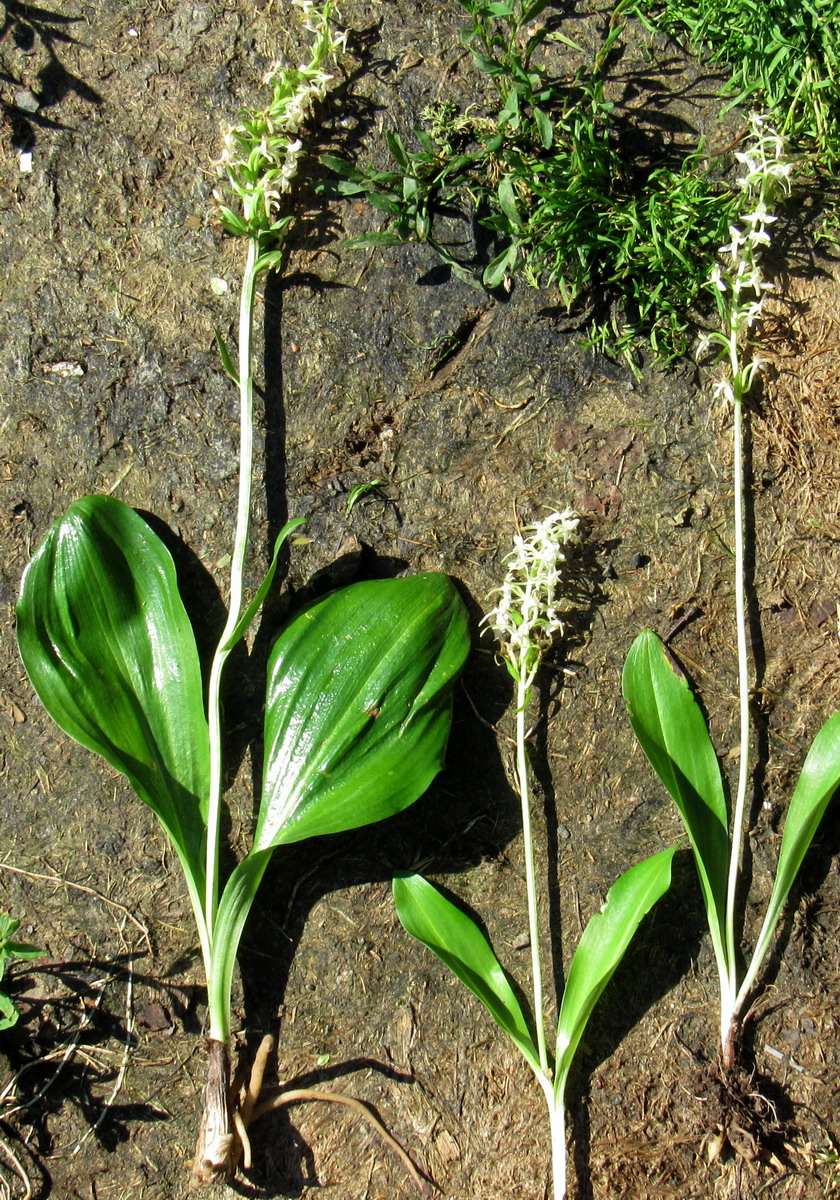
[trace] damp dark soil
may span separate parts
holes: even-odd
[[[447,274],[423,246],[353,253],[342,240],[377,223],[365,206],[331,207],[303,183],[300,222],[287,270],[260,298],[260,447],[252,583],[286,516],[305,516],[307,542],[292,552],[287,583],[293,597],[320,571],[330,583],[403,569],[445,569],[458,580],[472,612],[476,646],[456,700],[447,769],[415,808],[383,826],[278,853],[244,936],[233,1018],[251,1054],[265,1032],[279,1036],[278,1079],[349,1092],[370,1104],[445,1197],[541,1199],[548,1188],[548,1131],[536,1086],[502,1034],[439,963],[400,931],[389,895],[392,872],[419,863],[479,913],[506,968],[528,980],[523,868],[511,764],[512,692],[477,625],[517,525],[556,507],[577,507],[586,530],[568,641],[544,675],[534,738],[541,875],[559,979],[582,929],[618,874],[644,855],[681,839],[676,814],[633,742],[620,694],[620,667],[634,635],[645,626],[666,634],[701,694],[728,774],[738,757],[731,554],[732,479],[728,421],[703,371],[607,357],[585,347],[580,312],[567,317],[554,295],[522,287],[492,298]],[[39,6],[4,0],[0,59],[4,130],[0,144],[3,335],[0,341],[0,789],[3,793],[0,904],[47,957],[13,967],[5,983],[22,1016],[0,1039],[0,1170],[6,1195],[23,1196],[16,1160],[39,1198],[169,1200],[186,1194],[206,1066],[202,971],[183,880],[154,819],[111,770],[60,734],[36,700],[16,653],[13,610],[23,567],[51,523],[80,494],[109,492],[149,515],[174,552],[202,648],[219,632],[233,518],[237,452],[236,396],[215,355],[212,331],[234,326],[242,247],[222,235],[209,202],[222,126],[260,94],[262,76],[278,55],[299,56],[299,30],[286,0],[91,0]],[[839,1196],[838,1138],[840,836],[835,806],[807,859],[750,1011],[739,1073],[724,1077],[717,1064],[715,971],[691,859],[677,855],[674,890],[646,923],[594,1016],[570,1086],[571,1196],[590,1199]],[[746,943],[766,902],[786,805],[808,741],[840,703],[837,606],[840,601],[840,276],[833,259],[801,257],[778,292],[767,371],[750,422],[752,628],[760,754],[747,854]],[[382,130],[409,129],[426,103],[445,93],[474,99],[482,87],[458,38],[463,14],[455,3],[347,0],[341,13],[354,47],[322,113],[323,146],[383,163]],[[254,1169],[232,1190],[247,1195],[383,1200],[415,1193],[396,1156],[351,1112],[312,1104],[276,1113],[254,1129]],[[276,611],[228,677],[229,861],[248,844],[252,753],[258,742],[261,673]],[[692,128],[714,134],[715,88],[687,101],[673,55],[667,81]],[[346,514],[352,487],[383,480]],[[591,8],[588,27],[601,32],[609,14]]]

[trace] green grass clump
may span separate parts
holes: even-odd
[[[586,291],[594,300],[594,318],[611,342],[624,350],[641,335],[661,358],[685,352],[689,309],[701,299],[716,248],[724,242],[738,206],[738,194],[720,178],[721,163],[703,157],[702,146],[675,166],[641,163],[624,147],[612,104],[604,96],[604,67],[623,30],[622,5],[616,8],[597,50],[573,76],[563,81],[550,74],[539,49],[555,42],[586,58],[586,52],[557,29],[554,16],[538,22],[548,4],[543,2],[460,0],[472,20],[463,36],[478,69],[490,79],[498,101],[463,109],[447,97],[423,111],[412,149],[393,131],[385,136],[394,167],[384,170],[366,169],[331,155],[322,160],[338,177],[331,190],[346,196],[363,197],[390,219],[384,227],[352,240],[355,247],[425,243],[463,279],[480,288],[509,288],[518,275],[530,286],[555,288],[568,308]],[[456,241],[454,218],[490,233],[491,261],[477,261],[469,238]]]
[[[595,49],[588,52],[560,31],[560,19],[545,0],[458,0],[471,19],[462,39],[493,90],[486,103],[463,108],[446,96],[422,112],[411,148],[394,132],[385,135],[393,165],[384,171],[361,167],[331,155],[322,160],[339,178],[324,190],[365,199],[389,218],[383,227],[353,240],[355,246],[425,243],[464,280],[480,288],[510,288],[517,276],[533,287],[555,288],[568,308],[584,293],[592,306],[593,340],[625,351],[641,337],[661,359],[685,353],[691,317],[707,306],[705,287],[719,247],[727,242],[741,202],[737,187],[728,180],[729,158],[705,156],[702,142],[675,159],[642,162],[633,150],[632,124],[605,97],[605,80],[617,44],[628,35],[627,16],[636,15],[649,27],[683,37],[689,52],[732,66],[731,105],[751,103],[766,111],[794,154],[810,153],[813,173],[830,173],[840,160],[840,0],[619,0]],[[563,79],[549,70],[551,44],[562,44],[580,66]],[[460,231],[469,224],[489,245],[478,250]]]
[[[733,105],[758,107],[768,115],[776,128],[795,149],[813,152],[815,165],[832,173],[840,163],[840,0],[635,0],[632,11],[651,28],[668,32],[700,58],[727,65],[733,73],[728,88]]]

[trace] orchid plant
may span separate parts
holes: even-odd
[[[258,277],[279,268],[292,215],[280,211],[298,168],[302,127],[330,80],[323,66],[345,41],[330,25],[332,4],[295,0],[313,40],[309,64],[294,70],[277,65],[268,76],[273,98],[265,111],[245,113],[226,135],[217,200],[224,229],[247,240],[239,317],[238,365],[217,333],[223,366],[240,390],[240,474],[227,618],[210,665],[206,699],[199,654],[169,552],[141,515],[113,496],[88,496],[76,502],[51,528],[25,572],[17,612],[19,647],[27,672],[46,709],[66,733],[116,767],[158,817],[180,860],[193,909],[207,982],[209,1027],[208,1082],[193,1174],[196,1184],[230,1179],[240,1161],[250,1165],[249,1123],[273,1107],[305,1099],[349,1099],[295,1088],[260,1102],[266,1048],[258,1054],[248,1084],[231,1083],[231,987],[241,933],[276,847],[378,821],[416,801],[440,769],[448,735],[452,688],[469,649],[465,608],[449,577],[438,573],[357,583],[314,601],[290,619],[273,646],[267,665],[262,790],[252,847],[221,886],[219,864],[224,766],[223,671],[233,648],[245,637],[273,584],[284,542],[301,522],[293,519],[280,531],[266,576],[247,605],[244,600],[253,468],[253,315]]]
[[[760,116],[754,115],[747,147],[735,156],[742,169],[739,183],[745,202],[741,224],[732,226],[710,280],[721,319],[721,329],[706,336],[700,347],[715,346],[726,369],[714,390],[732,409],[733,426],[735,613],[737,648],[740,736],[738,782],[730,827],[720,769],[702,713],[681,670],[654,633],[645,630],[635,641],[625,664],[623,686],[632,725],[644,751],[678,807],[692,845],[704,898],[720,982],[720,1038],[724,1064],[732,1066],[736,1055],[743,1010],[770,947],[781,912],[802,861],[840,779],[840,712],[829,719],[818,733],[808,753],[788,811],[771,897],[752,954],[742,972],[736,914],[750,775],[750,670],[748,650],[745,532],[744,425],[746,400],[762,363],[750,339],[750,331],[761,318],[766,296],[773,286],[763,272],[762,253],[771,242],[769,230],[777,218],[774,208],[788,192],[794,164],[786,159],[782,137]]]
[[[568,510],[554,513],[517,535],[497,604],[483,621],[500,639],[500,655],[516,686],[516,780],[521,802],[531,965],[533,1006],[529,1020],[508,977],[478,924],[418,873],[396,877],[393,887],[398,916],[406,930],[435,953],[485,1006],[527,1061],[544,1095],[548,1110],[551,1141],[554,1200],[562,1200],[566,1193],[566,1090],[571,1064],[595,1005],[616,969],[642,919],[670,885],[672,848],[633,866],[613,884],[600,911],[591,916],[573,956],[560,1007],[552,1054],[547,1045],[539,904],[532,830],[526,720],[539,667],[564,629],[559,606],[568,546],[577,539],[577,517]]]

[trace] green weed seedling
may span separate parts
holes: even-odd
[[[774,202],[787,189],[791,166],[783,157],[782,139],[759,117],[753,117],[751,142],[738,156],[743,168],[741,186],[747,205],[738,226],[734,225],[711,279],[722,319],[722,331],[708,336],[706,341],[718,347],[727,371],[715,389],[733,408],[735,585],[740,721],[739,775],[731,828],[720,768],[701,709],[677,663],[652,631],[645,631],[634,641],[623,671],[623,688],[633,729],[649,761],[677,805],[689,837],[698,870],[720,981],[720,1033],[723,1062],[730,1067],[736,1058],[743,1008],[768,952],[782,910],[806,852],[840,780],[840,712],[831,717],[819,731],[807,755],[788,810],[771,897],[752,954],[742,972],[736,923],[736,901],[739,888],[750,769],[750,688],[747,637],[745,565],[743,437],[744,403],[761,361],[745,344],[747,332],[761,315],[765,294],[771,285],[763,278],[761,250],[769,244]]]
[[[572,959],[557,1021],[553,1053],[547,1048],[538,905],[531,821],[525,720],[539,664],[563,625],[556,609],[556,593],[564,556],[562,547],[574,537],[577,520],[569,512],[553,514],[517,538],[498,607],[486,618],[500,637],[503,660],[516,684],[517,781],[521,799],[529,929],[532,963],[533,1008],[530,1021],[492,948],[478,924],[420,875],[408,874],[395,878],[393,888],[398,917],[407,931],[434,952],[477,997],[527,1060],[546,1099],[551,1135],[554,1200],[562,1200],[566,1193],[566,1088],[573,1059],[595,1005],[618,966],[642,919],[670,886],[673,849],[665,850],[633,866],[613,884],[600,911],[589,920]]]
[[[125,775],[140,798],[155,812],[181,863],[196,921],[208,990],[210,1067],[193,1177],[199,1183],[229,1179],[241,1158],[249,1166],[248,1124],[274,1105],[329,1095],[296,1091],[259,1103],[265,1050],[256,1057],[249,1085],[234,1097],[230,1079],[231,983],[242,930],[273,852],[280,846],[381,821],[420,797],[441,767],[450,723],[451,691],[469,648],[465,608],[449,577],[435,573],[355,584],[312,602],[289,621],[274,644],[267,665],[262,790],[252,847],[220,888],[219,856],[223,785],[221,679],[227,658],[251,626],[274,581],[283,544],[301,522],[292,519],[278,535],[270,568],[252,600],[245,605],[243,581],[250,522],[253,444],[252,324],[257,279],[280,266],[290,216],[277,214],[297,169],[301,127],[330,81],[323,64],[344,42],[329,26],[331,4],[299,0],[313,41],[310,63],[294,71],[277,66],[268,77],[274,97],[267,111],[243,114],[227,135],[218,200],[225,229],[247,241],[240,311],[238,367],[219,336],[223,366],[240,388],[240,479],[227,620],[211,663],[207,699],[195,639],[178,587],[173,561],[163,544],[137,512],[110,495],[81,498],[53,525],[25,572],[17,613],[19,647],[28,674],[47,711],[63,730]]]
[[[29,960],[43,956],[44,952],[32,944],[14,941],[13,937],[20,925],[20,920],[12,918],[5,914],[0,914],[0,982],[2,982],[8,961],[13,958]],[[12,999],[0,988],[0,1031],[8,1029],[15,1025],[20,1017]]]

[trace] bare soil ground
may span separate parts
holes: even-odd
[[[325,567],[335,580],[407,567],[451,571],[470,600],[477,644],[456,702],[448,768],[416,808],[381,827],[278,853],[244,937],[235,1015],[253,1047],[265,1031],[279,1034],[279,1077],[343,1088],[370,1103],[444,1195],[466,1200],[546,1195],[549,1135],[533,1080],[496,1029],[446,970],[399,930],[389,895],[392,871],[420,863],[480,914],[506,967],[527,980],[523,870],[510,760],[511,688],[476,627],[517,522],[571,503],[585,516],[586,537],[569,641],[544,680],[535,752],[543,811],[538,838],[559,978],[584,925],[617,875],[644,855],[681,839],[677,816],[634,744],[620,697],[620,669],[634,634],[647,625],[663,633],[697,610],[671,642],[702,695],[727,772],[738,755],[730,538],[732,499],[728,421],[702,372],[645,364],[641,374],[583,347],[579,316],[558,313],[555,297],[518,287],[503,303],[446,276],[422,246],[360,255],[341,243],[377,219],[366,207],[331,208],[304,189],[304,220],[285,277],[268,285],[259,315],[264,338],[254,581],[282,520],[305,515],[310,543],[293,554],[289,583],[294,592]],[[169,538],[203,648],[219,633],[238,451],[235,395],[215,356],[212,331],[235,323],[240,247],[222,236],[209,203],[222,126],[260,93],[260,79],[279,53],[299,55],[298,31],[285,0],[91,0],[41,7],[5,0],[0,62],[5,131],[0,144],[0,254],[4,321],[0,352],[0,785],[3,801],[0,909],[23,919],[20,934],[46,948],[46,959],[16,966],[7,981],[22,1019],[0,1038],[0,1189],[22,1196],[14,1155],[40,1198],[166,1200],[185,1195],[204,1074],[202,969],[182,878],[154,820],[117,776],[56,730],[33,695],[14,646],[14,606],[23,567],[53,520],[81,494],[108,491],[150,515]],[[572,1197],[813,1199],[840,1195],[838,1140],[840,838],[835,805],[806,862],[752,1008],[740,1076],[724,1078],[717,1067],[715,972],[691,859],[679,854],[673,892],[645,925],[592,1021],[571,1088]],[[748,857],[747,943],[769,891],[783,816],[807,743],[840,702],[837,605],[840,601],[840,277],[834,258],[798,255],[780,289],[763,384],[751,417],[752,624],[760,755]],[[455,3],[347,0],[342,13],[355,47],[323,117],[326,143],[381,161],[381,130],[409,126],[444,87],[470,97],[480,85],[459,42],[461,15]],[[303,1106],[267,1119],[255,1132],[255,1169],[232,1193],[291,1198],[319,1189],[344,1200],[383,1200],[414,1193],[398,1162],[363,1123],[332,1107]],[[242,716],[231,738],[230,859],[248,843],[250,750],[257,733],[267,629],[231,668],[227,709]],[[344,515],[349,489],[376,476],[388,482]],[[715,95],[693,118],[713,128]],[[20,172],[20,150],[32,151],[32,172]]]

